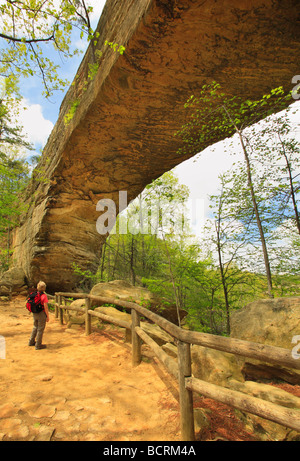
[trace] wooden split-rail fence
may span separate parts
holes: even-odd
[[[57,292],[55,296],[55,316],[63,325],[63,310],[72,310],[85,313],[85,327],[86,335],[91,334],[91,318],[94,316],[123,328],[131,330],[132,356],[132,366],[138,366],[142,360],[141,348],[142,342],[146,343],[151,349],[170,374],[178,380],[179,392],[181,437],[182,441],[195,441],[193,404],[193,392],[197,393],[245,412],[250,413],[300,432],[300,410],[288,408],[268,401],[198,379],[192,376],[191,351],[191,345],[198,345],[281,366],[300,370],[300,359],[293,358],[291,350],[238,339],[191,331],[183,329],[136,303],[118,299],[89,295],[81,293],[67,293]],[[177,361],[171,357],[140,327],[140,321],[141,315],[156,324],[174,338],[177,345]],[[100,304],[111,304],[131,311],[131,322],[124,321],[90,309],[92,300]],[[85,299],[85,307],[78,307],[67,305],[70,299]]]

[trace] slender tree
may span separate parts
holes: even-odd
[[[300,151],[299,142],[296,136],[296,128],[292,123],[291,118],[293,114],[293,105],[286,110],[278,115],[277,114],[265,120],[259,130],[250,129],[247,136],[248,144],[251,149],[251,156],[262,172],[262,176],[264,180],[262,187],[267,187],[273,204],[272,211],[273,215],[272,219],[275,226],[281,226],[286,221],[293,221],[298,232],[300,234],[299,194],[300,188]]]
[[[272,286],[272,277],[269,257],[266,240],[261,218],[257,201],[253,179],[252,174],[251,162],[250,157],[248,150],[246,146],[245,138],[242,130],[238,128],[238,127],[225,105],[222,106],[230,122],[234,126],[235,130],[238,135],[242,149],[246,166],[247,176],[247,183],[250,193],[257,226],[259,232],[263,255],[266,273],[267,278],[268,290],[269,297],[273,297]]]

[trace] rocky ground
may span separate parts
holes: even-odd
[[[110,326],[96,332],[95,328],[90,336],[85,336],[84,328],[71,329],[60,325],[52,313],[44,334],[44,339],[47,349],[38,351],[27,345],[32,327],[32,318],[25,308],[25,298],[19,297],[9,302],[0,302],[0,334],[5,340],[5,359],[2,348],[0,357],[0,440],[5,441],[141,441],[180,441],[180,427],[177,383],[146,350],[144,359],[140,366],[133,368],[131,362],[131,345],[125,342],[123,332]],[[235,419],[234,411],[224,405],[196,396],[194,407],[202,410],[203,429],[197,431],[197,440],[254,440],[253,436],[245,431],[241,423]]]

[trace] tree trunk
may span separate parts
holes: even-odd
[[[114,265],[113,266],[112,277],[114,280],[115,276],[115,272],[117,267],[117,262],[119,254],[120,238],[119,234],[117,234],[118,238],[117,243],[117,247],[115,253]]]
[[[132,284],[135,286],[136,281],[136,277],[134,269],[134,237],[132,233],[131,244],[130,261],[130,268]]]
[[[103,280],[103,276],[105,261],[106,246],[106,242],[105,241],[101,249],[102,255],[101,254],[102,258],[101,265],[101,270],[100,274],[101,280]]]
[[[240,131],[238,131],[239,136],[243,151],[245,160],[246,162],[247,170],[248,186],[250,190],[252,202],[255,214],[257,226],[259,231],[260,238],[262,247],[265,266],[267,279],[268,289],[268,294],[270,298],[274,298],[272,291],[272,278],[269,259],[266,242],[262,225],[260,217],[256,199],[252,180],[251,169],[249,156],[244,142],[243,137]]]
[[[248,186],[250,190],[252,202],[256,219],[256,221],[259,232],[263,253],[265,267],[267,279],[268,290],[268,294],[270,298],[274,298],[272,291],[272,278],[269,259],[266,242],[262,225],[255,195],[252,178],[251,171],[250,161],[249,157],[244,141],[242,133],[236,125],[232,119],[228,111],[224,105],[223,107],[224,111],[233,125],[239,137],[241,144],[246,164],[247,172]]]
[[[297,206],[296,196],[293,181],[291,166],[286,153],[285,150],[284,145],[282,141],[279,132],[278,134],[282,147],[282,151],[287,167],[289,179],[290,189],[291,196],[294,210],[295,218],[295,220],[299,235],[300,235],[300,219],[299,212]]]
[[[227,286],[226,282],[226,278],[224,272],[224,268],[222,260],[221,244],[220,235],[220,207],[219,209],[219,213],[217,226],[216,230],[217,236],[217,248],[221,278],[225,302],[226,316],[226,324],[227,334],[230,335],[230,308],[229,303]]]

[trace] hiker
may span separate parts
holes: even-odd
[[[42,342],[43,335],[46,324],[49,320],[48,299],[46,293],[45,295],[46,285],[44,282],[40,281],[37,285],[37,295],[41,295],[40,296],[41,311],[37,313],[33,312],[34,324],[31,336],[29,342],[29,346],[35,346],[36,351],[37,350],[46,348],[46,345],[43,345]]]

